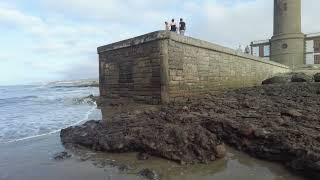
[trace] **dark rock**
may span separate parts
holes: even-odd
[[[285,122],[283,118],[279,117],[277,118],[275,118],[275,123],[279,125],[283,125]]]
[[[218,158],[222,158],[226,156],[227,151],[224,144],[216,146],[216,150],[215,148],[216,153],[216,157]]]
[[[143,177],[149,180],[159,180],[160,178],[158,174],[153,170],[149,169],[144,169],[140,171],[139,172],[138,174]]]
[[[107,166],[108,164],[109,166],[109,162],[102,160],[98,161],[92,162],[94,163],[92,164],[98,168],[103,168]]]
[[[73,102],[76,104],[84,104],[95,105],[95,104],[99,98],[92,95],[89,95],[89,96],[81,98],[77,98],[73,99]]]
[[[58,153],[55,154],[53,158],[55,159],[53,160],[64,160],[72,157],[72,155],[65,151]]]
[[[93,159],[93,165],[97,167],[98,168],[104,168],[108,166],[109,167],[113,167],[118,168],[118,170],[122,172],[134,169],[128,165],[119,163],[113,160],[105,159]]]
[[[147,160],[151,157],[150,156],[149,154],[140,152],[140,153],[137,154],[137,159],[140,160]]]
[[[101,121],[89,121],[82,125],[61,130],[60,134],[63,144],[76,144],[88,147],[96,150],[100,150],[110,152],[141,152],[169,159],[175,161],[180,162],[182,161],[188,163],[207,162],[215,158],[216,154],[211,150],[221,143],[215,135],[203,127],[192,123],[183,125],[175,123],[173,120],[167,121],[164,119],[149,119],[150,116],[154,118],[151,113],[147,115],[143,113],[134,118],[127,118],[122,120],[112,121],[107,125]]]
[[[294,82],[313,82],[314,80],[314,78],[313,77],[308,75],[304,73],[290,72],[292,73],[288,73],[280,74],[270,78],[263,81],[262,84],[266,85],[267,84],[284,84]]]
[[[184,111],[188,111],[190,109],[186,106],[184,106],[183,109]]]
[[[118,165],[118,167],[119,171],[123,172],[126,171],[134,169],[128,165],[122,164]]]
[[[254,132],[254,129],[252,125],[248,124],[242,124],[240,125],[240,129],[239,129],[241,134],[247,137],[251,136]]]
[[[316,162],[315,162],[311,164],[311,167],[318,171],[320,171],[320,161]]]
[[[81,161],[86,161],[90,159],[92,157],[90,156],[82,156],[78,159]]]
[[[290,83],[291,81],[291,77],[293,76],[287,75],[281,75],[283,76],[278,76],[272,77],[263,81],[262,83],[263,85],[270,84],[281,84]]]
[[[284,110],[280,113],[285,116],[298,117],[302,116],[302,114],[298,111],[294,109],[290,109],[288,110]]]
[[[262,138],[266,138],[270,132],[269,132],[263,128],[259,129],[256,129],[254,133],[255,136],[258,137]]]
[[[314,75],[314,81],[316,82],[320,82],[320,73],[318,73]]]
[[[293,75],[292,73],[291,82],[313,82],[313,77],[311,76],[309,76],[304,73],[294,73]]]

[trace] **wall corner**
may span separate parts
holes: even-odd
[[[160,69],[161,87],[161,103],[168,103],[170,99],[169,98],[169,66],[168,62],[169,58],[169,53],[168,49],[169,39],[164,39],[160,41]]]

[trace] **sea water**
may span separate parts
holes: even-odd
[[[99,91],[97,87],[78,87],[67,85],[69,86],[42,85],[30,85],[26,86],[0,86],[0,143],[5,143],[23,140],[58,132],[62,129],[72,125],[76,125],[84,122],[90,119],[101,119],[100,111],[97,110],[94,102],[92,102],[90,98],[84,98],[90,95],[98,95]]]

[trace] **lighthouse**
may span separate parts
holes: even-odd
[[[305,50],[304,40],[305,36],[301,31],[301,0],[274,0],[274,25],[273,36],[270,41],[271,43],[270,60],[286,65],[294,69],[303,65],[304,63],[304,48]]]

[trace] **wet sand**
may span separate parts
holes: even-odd
[[[240,180],[299,180],[303,180],[303,178],[294,175],[282,166],[274,163],[258,160],[250,157],[242,153],[229,148],[227,156],[223,159],[207,164],[189,165],[182,166],[173,162],[153,157],[145,161],[137,161],[135,153],[116,154],[104,153],[97,153],[85,149],[79,150],[72,158],[60,161],[53,160],[54,154],[65,150],[60,141],[59,134],[55,134],[7,144],[0,144],[0,179],[3,180],[67,180],[86,180],[90,179],[101,180],[127,180],[144,179],[135,174],[143,168],[152,168],[160,174],[161,179],[168,180],[205,180],[209,179]],[[132,168],[127,171],[120,171],[119,168],[109,165],[103,166],[99,166],[99,161],[107,160],[112,160],[116,163],[125,164]],[[90,154],[90,158],[86,160],[80,159],[83,154]]]
[[[60,142],[59,133],[55,134],[8,144],[0,144],[0,180],[58,180],[75,180],[102,179],[100,180],[108,179],[109,176],[113,176],[116,179],[138,179],[133,175],[116,174],[116,169],[111,169],[107,172],[102,169],[95,167],[91,161],[81,161],[76,157],[61,161],[53,160],[54,154],[64,150]]]

